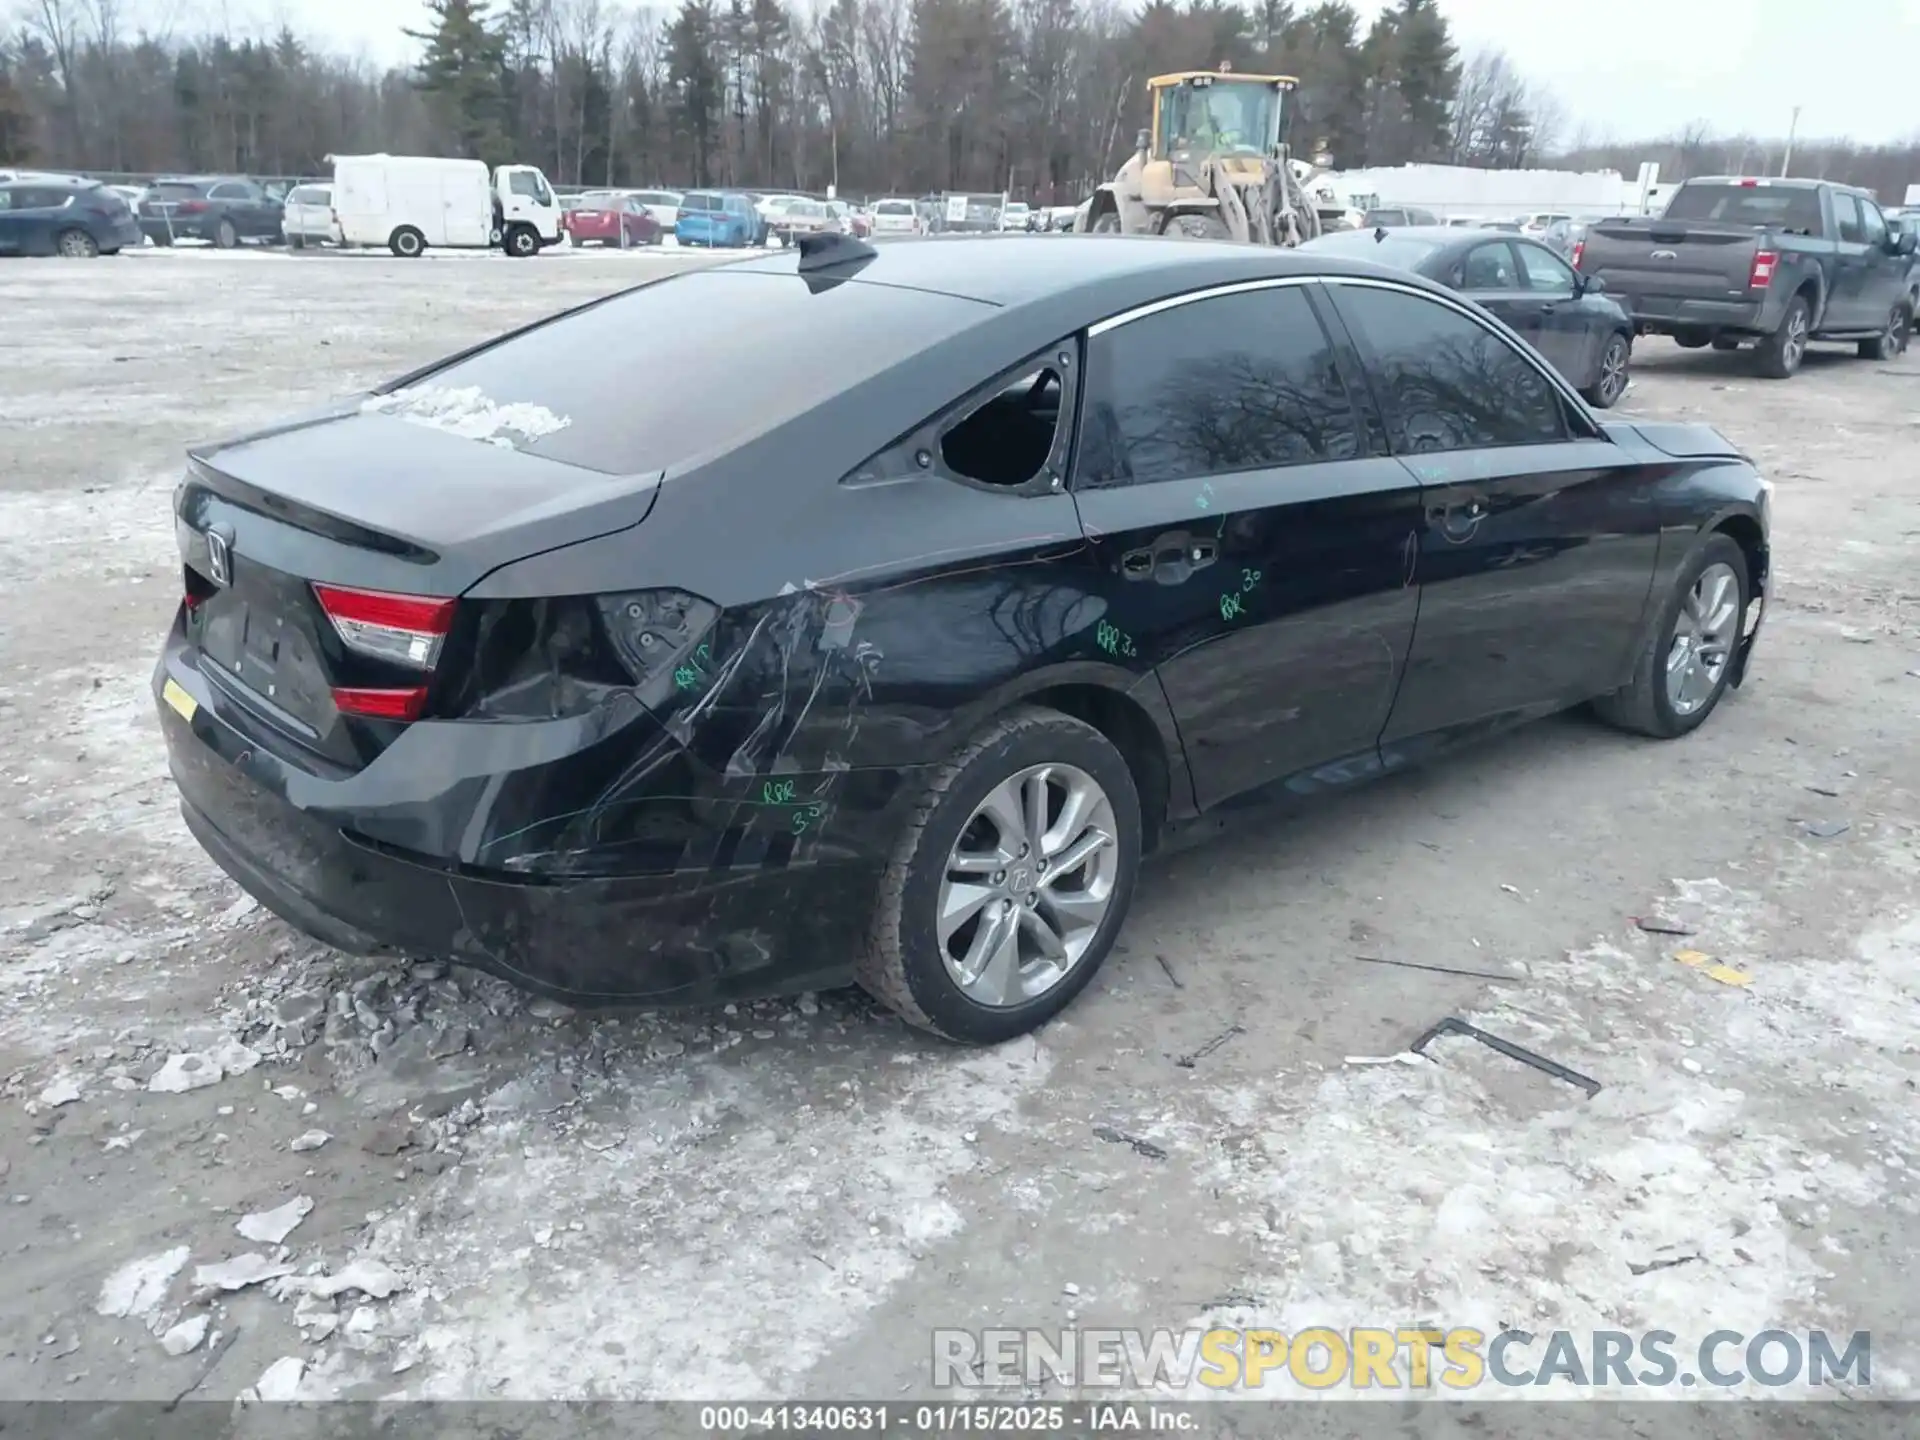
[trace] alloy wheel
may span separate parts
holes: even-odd
[[[90,237],[79,231],[68,231],[59,238],[58,251],[61,256],[68,258],[89,258],[98,253],[97,247]]]
[[[1667,698],[1676,715],[1687,717],[1712,699],[1726,671],[1738,629],[1740,609],[1740,584],[1730,565],[1716,562],[1702,571],[1682,603],[1666,663]]]
[[[1787,335],[1782,350],[1782,358],[1787,369],[1791,371],[1798,368],[1808,344],[1808,322],[1804,311],[1796,308],[1789,318]]]
[[[1626,389],[1630,349],[1624,340],[1616,336],[1609,344],[1603,356],[1599,388],[1602,396],[1610,403],[1619,397]]]
[[[1087,772],[1063,763],[1027,767],[995,786],[974,810],[948,857],[938,895],[937,938],[949,976],[966,997],[989,1008],[1007,1008],[1029,1002],[1058,986],[1087,952],[1111,906],[1121,870],[1116,821],[1109,796]]]

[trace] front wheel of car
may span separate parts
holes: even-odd
[[[1580,393],[1590,404],[1599,409],[1611,408],[1624,394],[1628,385],[1631,346],[1628,336],[1616,332],[1608,338],[1594,382]]]
[[[58,255],[65,258],[96,258],[100,253],[99,246],[86,231],[70,228],[59,235],[56,246]]]
[[[1718,705],[1730,681],[1747,613],[1750,579],[1745,552],[1729,535],[1715,532],[1689,555],[1638,659],[1632,680],[1625,688],[1593,702],[1600,717],[1620,728],[1661,739],[1677,738],[1699,727]]]
[[[935,772],[908,822],[883,878],[868,944],[856,967],[861,984],[913,1025],[961,1042],[992,1045],[1025,1034],[1058,1013],[1084,988],[1109,953],[1130,905],[1140,854],[1142,825],[1137,787],[1124,757],[1097,729],[1056,711],[1024,706],[994,721]]]
[[[1907,303],[1903,300],[1892,307],[1881,334],[1873,340],[1859,342],[1857,349],[1860,358],[1881,361],[1891,361],[1907,350],[1912,319]]]
[[[223,218],[217,224],[213,241],[218,249],[236,249],[240,242],[238,231],[230,220]]]

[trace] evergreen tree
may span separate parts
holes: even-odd
[[[504,41],[492,26],[484,0],[426,0],[434,22],[432,30],[404,32],[425,45],[425,52],[416,70],[415,84],[428,98],[448,140],[458,155],[497,164],[511,158],[504,130]]]

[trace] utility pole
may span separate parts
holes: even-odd
[[[1802,106],[1796,105],[1792,107],[1790,126],[1780,172],[1780,178],[1787,178],[1797,131],[1797,125]]]

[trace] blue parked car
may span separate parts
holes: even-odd
[[[0,185],[0,255],[57,255],[75,258],[88,258],[142,245],[142,231],[126,199],[98,183],[47,179],[17,181]]]
[[[715,191],[688,191],[681,198],[675,229],[677,243],[681,245],[736,248],[749,246],[755,241],[759,228],[759,217],[750,199],[743,194]]]

